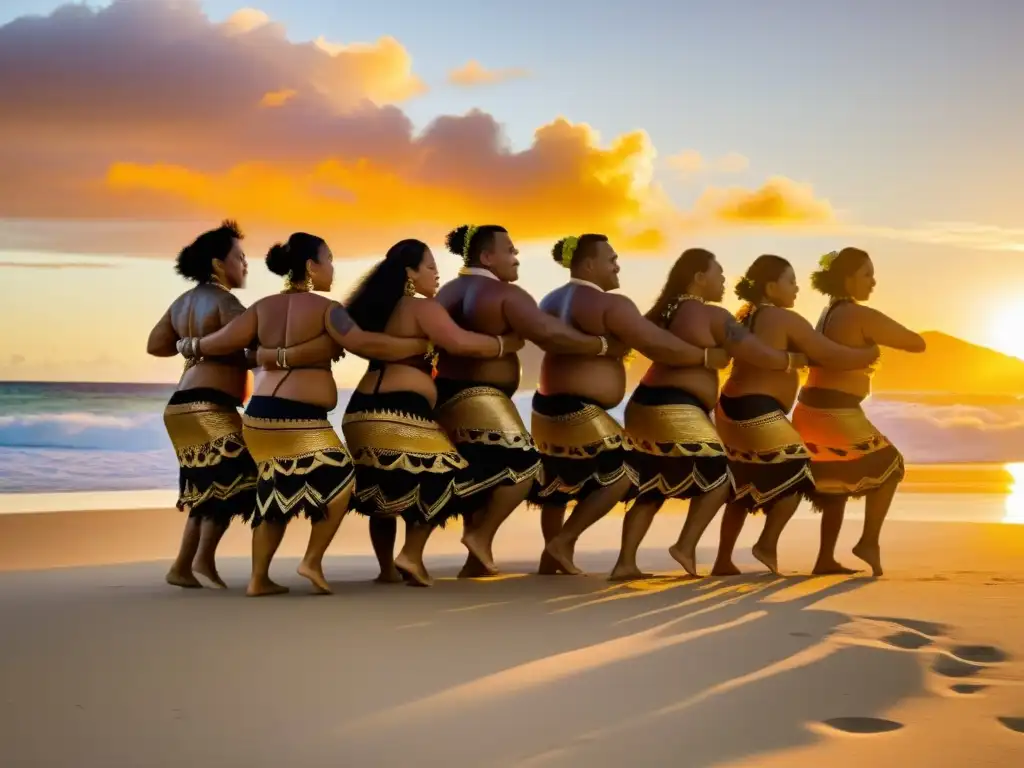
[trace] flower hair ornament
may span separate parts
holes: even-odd
[[[825,270],[829,269],[839,255],[839,251],[833,250],[823,255],[819,260],[819,265]]]
[[[465,264],[468,264],[469,260],[469,255],[471,243],[473,237],[479,229],[479,227],[475,225],[467,225],[467,229],[463,246],[463,259]]]
[[[562,266],[566,268],[570,268],[572,263],[573,257],[579,243],[579,237],[575,236],[568,236],[562,240],[561,261]]]

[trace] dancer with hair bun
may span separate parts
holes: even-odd
[[[689,499],[686,522],[669,553],[691,576],[696,576],[696,548],[702,534],[729,497],[731,489],[725,450],[709,416],[719,397],[719,372],[700,365],[675,367],[656,362],[651,365],[625,407],[625,428],[634,445],[630,462],[638,473],[639,491],[623,529],[621,553],[611,575],[613,579],[636,578],[643,575],[636,563],[637,550],[658,511],[667,499]],[[722,300],[725,288],[724,271],[712,252],[695,248],[684,251],[670,270],[663,289],[646,316],[652,322],[693,345],[721,345],[737,360],[772,371],[792,370],[806,362],[803,356],[771,348],[743,327],[725,308],[714,305]]]
[[[187,361],[175,392],[164,411],[164,421],[179,463],[179,491],[177,509],[188,513],[179,552],[165,579],[171,585],[187,588],[203,587],[195,574],[202,575],[218,588],[226,587],[216,568],[216,549],[233,517],[249,518],[255,505],[256,467],[242,437],[241,417],[238,411],[246,395],[249,369],[255,364],[251,349],[228,355]],[[192,335],[215,332],[246,309],[231,291],[244,287],[248,266],[240,243],[244,236],[234,221],[225,221],[217,228],[203,233],[178,253],[175,268],[179,275],[197,284],[174,301],[148,336],[147,352],[157,357],[171,357],[178,354],[177,342]]]
[[[722,392],[715,413],[715,425],[727,452],[735,492],[723,515],[718,556],[712,574],[731,575],[740,573],[732,561],[734,546],[748,514],[765,511],[766,525],[752,551],[754,556],[774,573],[778,573],[777,544],[782,531],[795,512],[803,496],[814,489],[809,452],[787,417],[796,396],[800,376],[794,368],[776,372],[737,358]],[[746,303],[736,315],[740,323],[763,342],[777,350],[805,354],[814,365],[850,370],[866,367],[878,359],[878,347],[854,348],[837,344],[813,329],[807,320],[792,310],[799,290],[793,268],[787,260],[775,255],[758,256],[737,284],[736,295]]]
[[[277,370],[263,370],[256,376],[255,390],[242,419],[242,434],[258,468],[255,508],[252,519],[253,534],[252,573],[247,591],[250,596],[280,594],[289,590],[270,579],[269,568],[289,522],[301,514],[312,522],[309,544],[297,571],[321,594],[331,591],[322,569],[323,557],[348,509],[354,475],[353,463],[326,416],[337,403],[337,388],[331,373],[331,361],[346,349],[362,356],[395,359],[424,354],[428,345],[421,339],[403,339],[361,330],[338,303],[315,293],[330,290],[334,275],[333,254],[321,237],[301,232],[292,234],[286,243],[273,245],[266,258],[267,268],[286,279],[283,292],[262,298],[220,330],[210,334],[181,339],[177,348],[192,361],[230,354],[256,345],[273,350]]]
[[[872,367],[838,370],[814,366],[800,394],[791,418],[810,454],[810,466],[816,488],[809,496],[816,510],[822,512],[820,549],[814,570],[816,574],[854,572],[836,561],[835,549],[849,498],[865,498],[865,519],[862,535],[852,552],[870,566],[875,577],[883,575],[879,541],[881,528],[905,471],[903,456],[869,420],[860,405],[870,395]],[[834,342],[857,348],[875,344],[912,353],[925,352],[925,340],[879,311],[864,305],[876,285],[874,267],[868,252],[850,247],[824,255],[811,278],[812,287],[830,299],[817,322],[816,330]]]
[[[424,548],[433,530],[479,503],[475,497],[488,487],[495,467],[471,467],[433,415],[438,394],[433,377],[434,345],[456,356],[490,361],[501,370],[522,346],[522,339],[504,328],[485,334],[468,331],[456,324],[435,297],[439,283],[437,265],[426,243],[409,238],[395,244],[354,290],[346,304],[351,317],[363,327],[419,341],[429,346],[430,352],[390,362],[372,360],[350,401],[343,420],[343,431],[357,467],[356,510],[370,517],[371,539],[381,567],[381,581],[398,581],[403,577],[413,586],[430,586],[433,581],[423,562]],[[397,557],[393,556],[398,516],[406,522],[405,544]]]
[[[540,573],[581,573],[572,560],[578,537],[619,503],[631,499],[637,491],[637,476],[629,461],[631,442],[622,427],[606,411],[622,402],[626,385],[625,365],[619,356],[566,354],[550,350],[544,354],[539,385],[533,399],[532,434],[543,458],[541,473],[529,500],[542,508],[541,523],[546,544],[540,565]],[[540,303],[541,310],[586,334],[615,339],[624,349],[634,349],[654,361],[671,366],[703,365],[715,369],[727,366],[728,353],[712,344],[702,347],[691,344],[648,321],[628,298],[610,292],[619,287],[618,256],[604,234],[586,234],[559,239],[551,251],[555,261],[570,271],[570,282],[548,294]],[[567,504],[577,504],[568,520],[564,519]]]
[[[479,494],[479,505],[465,514],[463,542],[470,553],[459,576],[470,577],[496,573],[492,549],[495,534],[504,520],[525,500],[541,466],[540,455],[512,399],[520,383],[520,363],[516,353],[493,359],[456,355],[441,349],[438,361],[436,381],[438,395],[437,418],[468,463]],[[451,231],[445,240],[449,251],[464,261],[457,277],[444,285],[436,297],[460,328],[484,334],[514,333],[549,352],[565,354],[600,355],[609,353],[609,342],[603,337],[581,333],[539,309],[535,300],[515,283],[518,278],[518,251],[506,229],[497,225],[463,225]]]

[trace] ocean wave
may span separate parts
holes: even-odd
[[[49,448],[87,450],[138,451],[158,450],[170,446],[160,413],[122,415],[87,412],[58,412],[0,416],[0,447],[15,448]]]
[[[0,493],[171,488],[176,487],[176,467],[172,448],[162,421],[162,403],[155,402],[150,413],[135,410],[94,412],[79,410],[0,415]],[[896,444],[911,464],[996,463],[1024,462],[1024,405],[1009,403],[977,405],[923,403],[872,398],[864,404],[870,418]],[[513,399],[525,422],[530,423],[532,391],[522,391]],[[339,405],[329,416],[338,431],[349,393],[341,391]],[[621,422],[625,405],[612,409],[612,415]]]

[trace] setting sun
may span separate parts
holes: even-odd
[[[993,315],[991,333],[993,347],[1006,354],[1024,359],[1024,334],[1020,333],[1024,325],[1024,301],[1016,301],[998,309]]]

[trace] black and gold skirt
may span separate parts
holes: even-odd
[[[179,491],[177,508],[193,517],[213,520],[226,526],[235,515],[247,520],[255,509],[257,469],[243,439],[241,417],[238,410],[242,402],[222,391],[210,388],[195,388],[174,393],[164,411],[164,422],[179,464]]]
[[[722,394],[715,412],[715,425],[719,436],[726,449],[734,490],[733,501],[742,505],[752,512],[765,509],[773,503],[791,494],[806,495],[815,489],[810,467],[810,456],[799,435],[788,419],[780,403],[768,395],[749,395],[730,397]]]
[[[225,526],[235,516],[248,520],[256,505],[256,467],[242,437],[242,418],[239,414],[240,401],[225,392],[205,387],[174,392],[164,411],[164,422],[178,461],[178,495],[177,508],[189,516],[213,520]]]
[[[300,514],[315,523],[326,518],[328,504],[351,485],[355,476],[351,458],[327,418],[326,409],[310,404],[279,397],[252,396],[242,420],[244,437],[258,467],[257,502],[252,524],[256,527],[264,521],[272,523],[286,523]]]
[[[815,490],[809,497],[816,508],[820,509],[820,502],[827,497],[860,497],[894,480],[901,481],[905,473],[904,457],[869,420],[861,407],[862,398],[845,392],[819,388],[803,388],[792,416],[793,426],[799,433],[810,454]]]
[[[688,392],[675,387],[652,387],[640,383],[625,408],[625,429],[632,441],[633,449],[629,461],[638,474],[638,500],[688,499],[700,496],[729,482],[728,463],[725,450],[702,402]]]
[[[546,395],[536,392],[532,404],[532,435],[542,456],[542,469],[529,497],[530,502],[537,505],[561,505],[581,501],[596,490],[615,484],[625,477],[629,478],[630,488],[625,500],[634,498],[637,488],[637,474],[628,461],[631,450],[631,441],[621,426],[599,405],[576,396],[564,394]]]
[[[492,386],[470,382],[438,379],[436,383],[439,396],[436,412],[437,419],[468,464],[472,484],[463,491],[464,495],[480,493],[502,485],[514,485],[535,479],[541,470],[541,456],[509,393]]]
[[[442,526],[450,519],[465,510],[463,500],[468,500],[472,481],[468,473],[469,465],[435,419],[429,403],[422,395],[411,392],[396,392],[369,394],[357,392],[352,395],[343,420],[342,429],[356,466],[357,487],[353,508],[366,516],[400,516],[408,523],[425,523]]]

